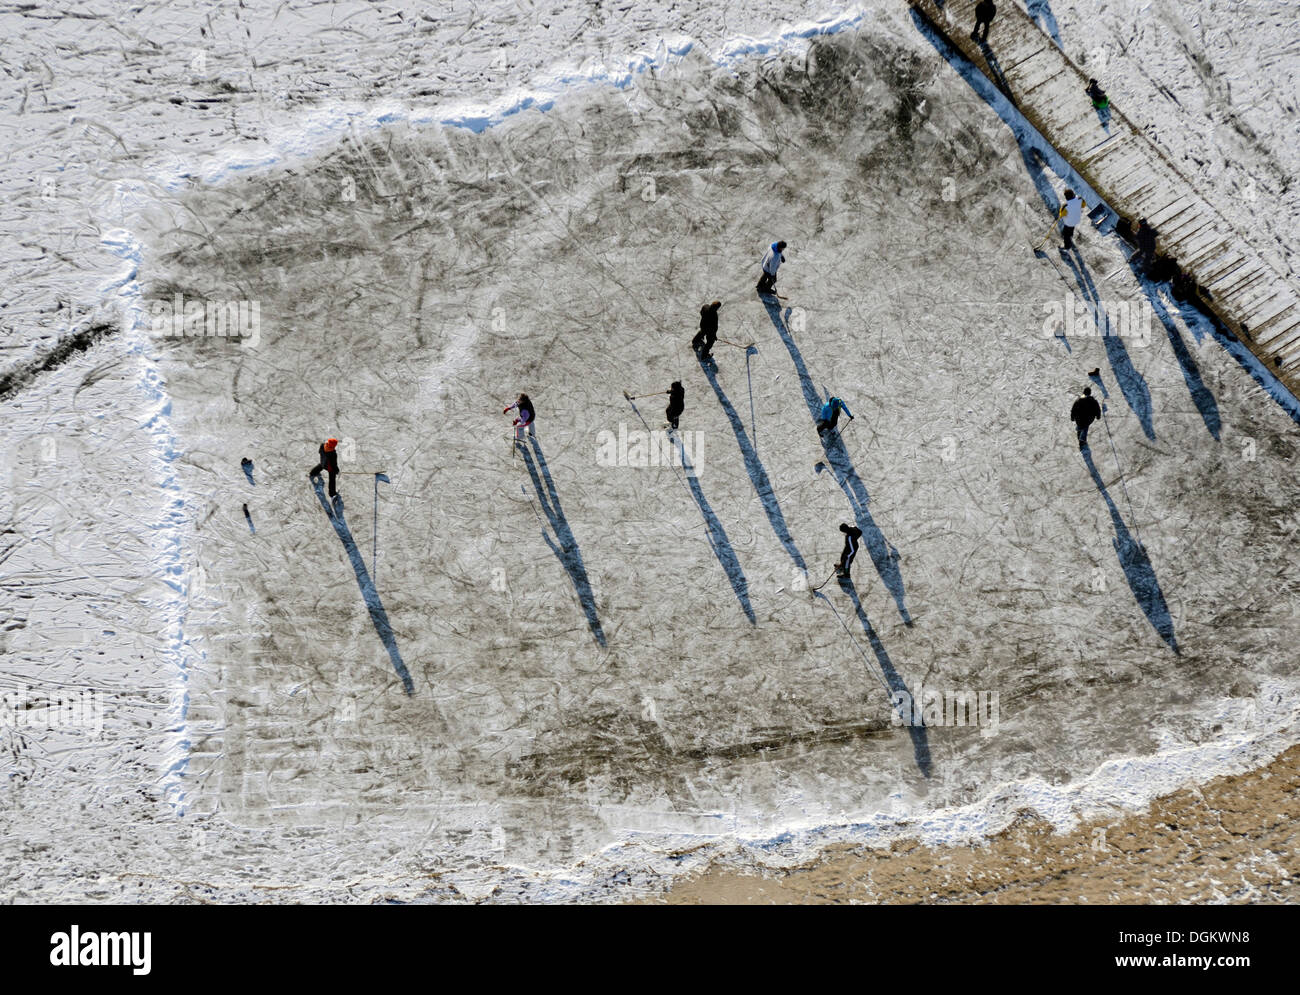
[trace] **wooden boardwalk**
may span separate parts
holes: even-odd
[[[1300,397],[1300,294],[1248,246],[1229,221],[1210,204],[1179,171],[1172,160],[1112,104],[1109,123],[1105,127],[1084,91],[1089,79],[1051,40],[1014,0],[1000,0],[986,47],[971,40],[976,0],[908,0],[915,9],[1015,104],[1019,111],[1112,209],[1136,228],[1138,219],[1145,216],[1158,233],[1158,252],[1174,260],[1195,281],[1201,302],[1229,329],[1296,395]]]

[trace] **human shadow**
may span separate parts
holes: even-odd
[[[866,487],[854,468],[840,431],[818,433],[828,466],[848,500],[857,525],[863,531],[863,542],[883,583],[894,599],[905,625],[912,626],[912,621],[905,603],[905,587],[898,565],[899,555],[897,549],[890,544],[868,510],[869,496]],[[765,299],[764,304],[770,318],[792,358],[810,417],[815,426],[819,418],[823,400],[812,380],[802,356],[782,316],[777,301]]]
[[[1074,276],[1081,295],[1087,304],[1097,330],[1102,339],[1115,379],[1126,402],[1138,418],[1145,435],[1153,441],[1156,437],[1153,425],[1152,403],[1149,389],[1144,378],[1134,366],[1119,331],[1114,328],[1085,262],[1077,251],[1064,254],[1064,260]]]
[[[707,525],[710,545],[723,569],[746,616],[752,624],[756,624],[756,617],[749,598],[747,579],[724,529],[705,497],[695,472],[679,438],[676,438],[677,449],[688,487]]]
[[[980,39],[977,43],[984,59],[994,77],[995,84],[1005,97],[1014,105],[1016,102],[999,61],[987,41]]]
[[[1027,7],[1027,14],[1052,40],[1059,48],[1063,48],[1057,21],[1052,11],[1048,0],[1028,0]]]
[[[749,596],[747,579],[723,526],[705,497],[693,467],[690,463],[681,440],[674,432],[669,434],[673,440],[685,483],[704,519],[708,532],[708,540],[716,558],[723,569],[746,616],[752,624],[756,624],[756,618]],[[652,431],[635,402],[629,398],[628,402],[648,433],[653,437]],[[678,467],[673,467],[675,473]]]
[[[1136,280],[1146,296],[1156,317],[1161,321],[1180,366],[1192,400],[1214,440],[1220,440],[1221,420],[1215,397],[1204,381],[1198,367],[1179,330],[1153,282],[1144,274],[1141,264],[1136,262],[1136,254],[1129,264]]]
[[[241,466],[248,482],[251,486],[256,486],[253,473],[254,468],[254,464],[251,459],[245,458],[241,460]]]
[[[884,679],[891,693],[891,705],[895,702],[894,696],[903,693],[910,695],[904,680],[894,667],[883,644],[866,614],[859,595],[850,577],[839,578],[839,585],[852,601],[855,611],[879,664]],[[912,724],[911,715],[899,711],[912,742],[917,766],[925,777],[931,777],[932,762],[925,725]]]
[[[806,572],[807,567],[803,557],[792,537],[768,474],[739,416],[719,382],[715,365],[700,359],[700,364],[731,426],[744,460],[747,473],[773,530],[797,568]]]
[[[395,671],[402,681],[405,691],[409,695],[414,693],[414,685],[409,672],[402,659],[391,624],[357,545],[346,522],[342,497],[336,494],[332,506],[326,496],[324,486],[320,478],[313,478],[312,487],[344,547],[354,571],[373,624],[387,651]]]
[[[535,489],[538,500],[555,535],[555,541],[543,530],[542,536],[553,553],[569,575],[584,611],[591,632],[599,645],[605,647],[607,643],[598,615],[594,597],[580,549],[562,509],[559,497],[539,442],[535,436],[530,438],[533,452],[520,442],[516,442]]]
[[[1085,444],[1081,453],[1093,481],[1106,503],[1116,532],[1116,537],[1112,542],[1129,587],[1152,627],[1176,654],[1181,654],[1176,641],[1172,618],[1148,555],[1142,543],[1131,535],[1093,462],[1090,447]]]

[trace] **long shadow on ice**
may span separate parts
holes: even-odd
[[[1028,0],[1027,7],[1027,14],[1052,40],[1058,48],[1063,48],[1059,30],[1059,26],[1050,6],[1049,0]]]
[[[673,440],[682,469],[685,482],[705,521],[710,546],[723,569],[746,616],[752,624],[756,624],[756,618],[748,593],[748,582],[724,528],[705,497],[695,472],[687,457],[681,440],[679,436]],[[654,434],[634,401],[629,398],[628,402],[646,430],[648,438],[653,438]],[[675,473],[678,467],[673,467]]]
[[[373,624],[387,651],[395,671],[402,681],[405,690],[408,695],[414,693],[413,681],[402,659],[394,633],[380,598],[344,516],[344,508],[341,496],[335,496],[333,508],[327,499],[322,481],[314,477],[312,484],[318,498],[345,549],[354,571]]]
[[[714,364],[701,360],[700,364],[730,423],[745,462],[746,469],[774,532],[798,568],[804,572],[807,568],[805,562],[791,535],[767,472],[739,416],[719,382]]]
[[[1147,437],[1153,441],[1156,437],[1152,420],[1152,405],[1150,392],[1145,380],[1134,366],[1121,336],[1111,321],[1086,264],[1076,251],[1063,257],[1074,276],[1080,292],[1093,316],[1095,327],[1102,338],[1111,367],[1124,398],[1137,417]]]
[[[1081,452],[1093,481],[1106,503],[1116,532],[1116,538],[1112,540],[1122,569],[1132,592],[1151,625],[1176,654],[1180,654],[1175,635],[1173,621],[1148,555],[1142,543],[1133,537],[1106,488],[1093,462],[1090,448],[1085,446]]]
[[[1156,317],[1161,321],[1180,366],[1191,397],[1207,428],[1214,439],[1220,439],[1221,421],[1216,400],[1200,374],[1199,368],[1178,329],[1155,284],[1144,274],[1135,254],[1130,264],[1134,277],[1146,296]]]
[[[697,477],[679,439],[677,448],[689,489],[706,522],[710,543],[732,586],[733,590],[751,624],[757,623],[749,597],[747,580],[725,531],[720,521],[705,498]]]
[[[901,572],[898,567],[899,553],[888,541],[868,510],[869,498],[866,488],[853,466],[840,432],[818,433],[829,466],[848,500],[857,525],[863,531],[863,541],[882,581],[894,600],[905,624],[911,627],[912,621],[905,603],[905,591]],[[763,302],[770,318],[790,354],[798,375],[806,406],[815,428],[823,401],[813,382],[802,356],[781,315],[779,306],[772,298],[764,297]]]
[[[910,693],[903,679],[894,667],[879,637],[866,614],[855,586],[851,579],[846,577],[839,580],[840,587],[850,597],[859,621],[876,657],[885,681],[892,695],[907,693],[910,702]],[[913,744],[915,760],[923,775],[928,778],[931,774],[932,762],[925,726],[912,724],[910,716],[903,714],[903,720]]]
[[[532,436],[531,441],[536,457],[536,462],[527,447],[517,443],[542,508],[555,534],[555,542],[543,530],[542,537],[570,576],[594,637],[600,646],[606,646],[606,640],[598,615],[593,594],[579,546],[563,512],[558,495],[541,448],[536,438]]]

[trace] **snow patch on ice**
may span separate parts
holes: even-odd
[[[152,461],[161,500],[156,521],[148,538],[156,570],[173,593],[157,606],[167,656],[175,670],[175,682],[169,704],[169,720],[163,750],[161,785],[164,797],[179,817],[186,811],[185,775],[187,770],[190,745],[187,727],[189,700],[188,686],[191,655],[205,656],[186,640],[190,588],[186,567],[189,561],[184,537],[189,520],[186,501],[175,466],[180,454],[179,442],[170,425],[171,401],[156,363],[137,276],[144,248],[131,233],[118,229],[104,233],[102,243],[127,263],[124,271],[105,285],[105,293],[116,291],[127,351],[138,359],[137,389],[148,405],[148,419],[139,427],[149,436],[153,449]]]

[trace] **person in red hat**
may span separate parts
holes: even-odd
[[[324,471],[329,473],[328,492],[330,497],[336,496],[336,478],[339,472],[337,448],[339,440],[334,438],[330,438],[321,444],[319,450],[320,460],[316,466],[310,470],[308,474],[309,478],[317,477]]]

